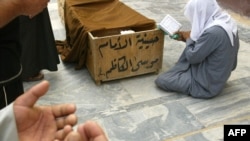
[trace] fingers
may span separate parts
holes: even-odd
[[[54,105],[50,108],[52,108],[52,111],[55,117],[57,118],[70,115],[71,114],[75,113],[76,109],[76,108],[75,104],[61,104],[59,105]]]
[[[92,121],[89,121],[87,122],[83,125],[78,126],[77,130],[80,135],[81,135],[83,139],[95,141],[108,141],[108,140],[103,130],[97,123]]]
[[[176,31],[178,32],[174,33],[174,36],[173,34],[171,38],[177,40],[178,41],[182,41],[183,39],[182,32],[180,31]]]
[[[80,134],[76,132],[72,132],[68,134],[64,141],[89,141],[87,140],[83,140]]]
[[[182,36],[180,35],[182,34],[176,33],[172,35],[171,34],[170,38],[180,41],[181,41]]]
[[[108,141],[108,140],[104,132],[100,126],[96,123],[92,121],[89,121],[84,124],[78,126],[77,131],[78,132],[74,131],[69,132],[69,130],[67,131],[63,131],[57,136],[61,138],[56,138],[59,140],[63,140],[64,136],[65,138],[65,140],[63,141]]]
[[[74,126],[77,122],[77,118],[75,114],[72,114],[65,117],[59,118],[56,119],[57,129],[61,129],[65,127],[67,125]]]
[[[171,38],[174,39],[178,41],[181,41],[186,42],[186,41],[190,36],[190,31],[179,31],[174,34],[176,36]]]
[[[43,81],[38,84],[29,89],[29,90],[22,95],[16,99],[14,104],[16,105],[20,105],[25,106],[32,107],[41,96],[45,95],[45,94],[48,90],[49,86],[49,82],[47,81]]]
[[[72,126],[69,125],[65,126],[62,130],[58,130],[55,136],[55,140],[61,141],[65,139],[68,134],[73,131]]]

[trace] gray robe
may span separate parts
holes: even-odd
[[[179,92],[190,95],[197,98],[209,98],[213,97],[217,95],[222,91],[224,87],[226,82],[231,75],[231,71],[235,69],[237,64],[237,57],[239,46],[239,40],[238,36],[235,36],[234,41],[234,46],[232,46],[229,38],[227,34],[224,29],[218,26],[214,26],[204,31],[204,32],[199,39],[195,42],[190,39],[188,39],[186,43],[186,47],[183,52],[175,66],[168,71],[160,75],[155,81],[156,85],[163,89],[167,91],[174,91]]]

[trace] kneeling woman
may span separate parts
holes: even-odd
[[[223,89],[232,71],[236,68],[237,62],[237,57],[239,46],[239,40],[237,32],[237,26],[227,13],[223,12],[215,0],[191,0],[186,4],[184,15],[188,18],[191,23],[192,27],[190,34],[190,37],[185,35],[190,32],[178,32],[181,40],[186,42],[186,47],[175,66],[168,71],[160,75],[155,82],[157,86],[167,91],[174,91],[183,93],[198,98],[210,98],[219,94]]]

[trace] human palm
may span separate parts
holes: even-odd
[[[75,105],[69,104],[58,105],[52,106],[34,106],[35,102],[37,101],[39,97],[43,96],[47,91],[49,86],[48,82],[45,81],[32,88],[23,95],[18,98],[14,103],[14,112],[16,120],[17,129],[20,141],[44,141],[63,140],[68,133],[72,131],[72,126],[76,124],[77,120],[76,116],[73,114],[76,109]]]

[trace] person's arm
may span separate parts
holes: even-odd
[[[0,28],[1,28],[7,24],[15,18],[20,15],[24,15],[32,17],[36,15],[42,11],[46,6],[47,8],[47,2],[48,4],[49,0],[0,0]]]
[[[1,8],[0,13],[0,28],[7,24],[8,23],[16,17],[20,15],[21,11],[21,7],[18,3],[19,0],[0,0],[0,10]]]
[[[10,104],[10,105],[6,107],[0,111],[0,136],[1,140],[6,141],[18,141],[19,139],[18,140],[18,135],[16,125],[15,118],[13,110],[13,104]]]
[[[211,28],[205,31],[196,42],[190,39],[189,38],[186,42],[186,49],[185,53],[186,57],[190,64],[196,64],[201,62],[211,54],[214,50],[220,46],[221,46],[221,37],[219,37],[224,35],[218,34],[222,31],[217,29],[219,28],[217,27],[211,27]]]

